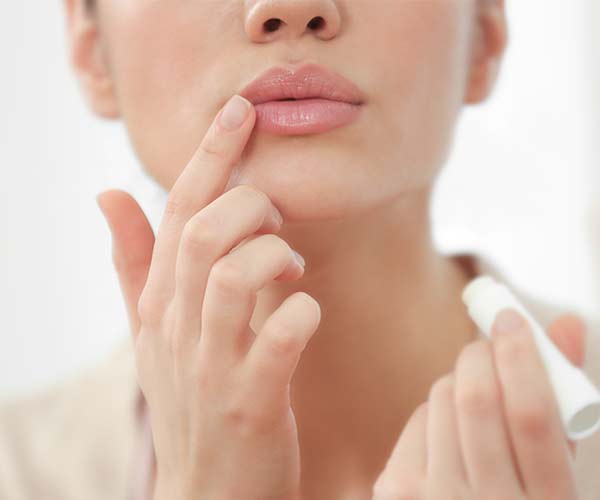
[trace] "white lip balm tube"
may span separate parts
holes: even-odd
[[[600,428],[600,393],[581,369],[570,362],[555,345],[543,329],[508,289],[490,276],[481,276],[471,281],[465,288],[462,297],[463,302],[467,305],[469,314],[481,331],[491,340],[492,327],[499,312],[506,308],[514,308],[524,316],[529,324],[550,380],[560,412],[563,425],[568,438],[574,441],[589,437]]]

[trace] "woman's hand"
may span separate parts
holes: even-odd
[[[457,360],[454,372],[441,378],[431,388],[428,400],[416,409],[403,431],[383,472],[374,485],[374,500],[577,500],[572,457],[576,453],[575,445],[565,435],[550,383],[528,326],[511,322],[510,312],[502,311],[495,323],[492,342],[482,339],[471,343],[464,348]],[[573,315],[563,315],[549,329],[550,338],[575,365],[582,367],[584,360],[584,323]],[[507,320],[507,326],[502,331],[499,320]]]
[[[113,190],[103,193],[101,204],[113,236],[113,258],[123,292],[134,339],[138,382],[148,403],[157,464],[156,500],[212,499],[286,500],[298,497],[300,466],[296,421],[290,406],[289,384],[303,350],[320,323],[320,307],[314,299],[302,291],[288,296],[256,333],[249,327],[258,291],[271,280],[294,280],[302,276],[304,267],[295,260],[291,247],[275,234],[281,228],[280,214],[264,193],[249,185],[239,185],[224,193],[233,166],[238,160],[256,120],[254,107],[238,100],[239,107],[219,112],[196,153],[171,189],[156,241],[148,221],[136,201],[124,191]],[[220,118],[244,118],[240,126],[226,125]]]

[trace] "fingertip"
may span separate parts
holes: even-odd
[[[585,335],[587,327],[586,323],[583,321],[579,315],[572,313],[566,313],[560,317],[557,321],[561,324],[564,329],[569,330],[573,334],[581,335]]]
[[[234,94],[227,102],[218,115],[217,121],[226,131],[234,131],[240,128],[245,123],[249,116],[253,107],[251,103],[246,99],[238,94]]]
[[[492,326],[492,337],[494,339],[500,336],[518,334],[522,331],[529,329],[529,325],[521,312],[511,307],[502,309],[497,315]]]
[[[413,413],[413,417],[416,419],[421,418],[425,420],[427,419],[428,410],[429,408],[428,401],[424,401],[417,407]]]
[[[583,366],[585,359],[585,343],[587,331],[587,327],[584,321],[577,315],[570,313],[561,316],[552,323],[549,329],[549,335],[561,350],[572,362],[578,366]]]
[[[96,202],[104,218],[106,219],[106,213],[103,205],[101,201],[101,195],[97,195],[96,198]]]
[[[111,190],[100,191],[96,196],[96,202],[100,210],[104,216],[106,219],[107,217],[107,205],[108,207],[106,198],[108,194]]]
[[[122,191],[117,189],[109,189],[101,192],[96,195],[96,201],[98,205],[105,217],[109,215],[112,207],[122,201],[123,194],[128,195],[128,193]]]
[[[570,341],[573,346],[574,356],[576,364],[581,366],[585,363],[585,358],[587,330],[587,325],[581,318],[575,315],[566,315],[565,320],[568,327]]]

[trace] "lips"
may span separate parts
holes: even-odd
[[[247,86],[240,94],[255,105],[270,101],[276,101],[286,99],[293,99],[297,100],[311,98],[318,98],[358,105],[362,103],[363,99],[362,93],[353,83],[327,68],[314,64],[307,64],[294,71],[276,67],[268,70]]]
[[[272,68],[261,75],[242,90],[240,94],[254,104],[257,115],[257,129],[279,135],[299,135],[323,132],[349,124],[357,117],[364,100],[363,94],[356,85],[328,68],[314,64],[306,64],[295,71],[279,67]]]

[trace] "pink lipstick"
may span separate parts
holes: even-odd
[[[277,67],[268,70],[243,89],[240,94],[254,104],[257,115],[256,129],[278,135],[301,135],[322,133],[351,123],[358,117],[364,100],[363,94],[353,83],[331,70],[315,64],[306,64],[295,71]]]

